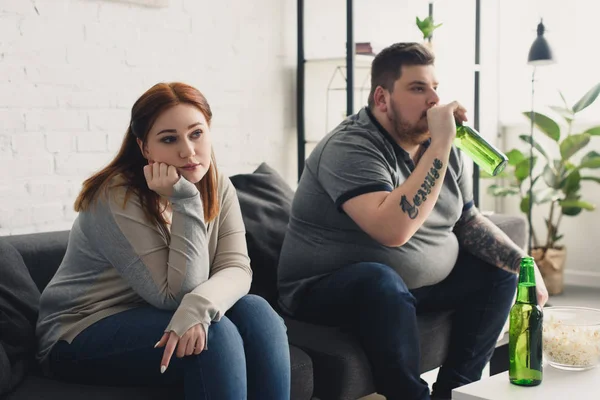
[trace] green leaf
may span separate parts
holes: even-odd
[[[569,216],[575,216],[581,213],[581,211],[584,209],[577,204],[581,197],[577,195],[571,195],[558,204],[561,206],[561,210],[562,214]],[[566,206],[562,206],[562,202]]]
[[[496,185],[492,185],[488,188],[487,192],[491,195],[497,197],[502,197],[519,194],[520,192],[518,188],[516,187],[501,187]]]
[[[579,207],[586,210],[591,211],[595,210],[595,205],[592,204],[588,202],[580,200],[561,200],[563,201],[559,201],[559,203],[563,208],[568,207]]]
[[[600,154],[595,151],[590,151],[583,157],[580,164],[578,168],[580,169],[585,168],[592,168],[590,169],[600,168]]]
[[[582,212],[580,211],[584,210],[580,207],[563,207],[565,208],[561,208],[562,212],[562,214],[569,216],[576,216]]]
[[[525,158],[525,159],[518,163],[515,169],[515,176],[518,182],[522,182],[523,181],[528,177],[529,177],[530,169],[530,160],[529,158]],[[534,157],[533,160],[533,166],[535,166],[536,161],[536,157]]]
[[[591,135],[592,136],[600,136],[600,126],[595,126],[597,127],[593,127],[588,129],[583,133],[587,133]]]
[[[423,39],[427,39],[431,37],[433,33],[434,30],[438,28],[442,25],[442,23],[435,25],[434,24],[433,17],[429,16],[420,21],[419,17],[416,17],[416,24],[419,29],[422,33],[423,35]]]
[[[591,136],[587,133],[580,134],[574,134],[567,137],[560,143],[560,150],[563,160],[567,160],[576,153],[583,148],[590,142]]]
[[[529,212],[529,195],[523,197],[520,203],[520,208],[523,213],[528,214]]]
[[[587,181],[594,181],[600,184],[600,179],[599,177],[585,176],[580,178],[582,179],[580,180]]]
[[[548,187],[540,190],[534,193],[534,204],[543,204],[551,201],[555,201],[560,199],[560,193],[558,190]]]
[[[552,119],[540,113],[527,111],[522,114],[531,120],[533,113],[534,124],[544,133],[553,140],[558,142],[560,138],[560,128],[558,124]]]
[[[512,149],[514,150],[509,151],[506,155],[509,161],[508,161],[510,166],[511,165],[515,166],[525,159],[526,157],[521,151],[517,149]]]
[[[562,239],[565,236],[562,234],[560,235],[558,235],[553,238],[553,242],[555,242],[555,243]]]
[[[554,167],[555,172],[556,170],[557,179],[559,179],[564,178],[567,171],[567,165],[563,164],[562,160],[558,159],[560,160],[555,160],[553,161]]]
[[[547,164],[544,168],[543,174],[542,175],[545,183],[550,187],[556,189],[560,189],[560,179],[555,170],[553,169],[548,165]]]
[[[545,158],[550,162],[550,158],[546,150],[534,139],[533,140],[533,147]],[[519,136],[520,139],[529,145],[531,142],[531,136],[527,134],[523,134]]]
[[[568,104],[568,103],[562,92],[562,91],[558,90],[560,91],[558,91],[561,98],[563,102],[566,109],[570,109],[572,110]]]
[[[573,113],[577,113],[581,111],[593,103],[596,99],[600,93],[600,83],[598,83],[587,92],[573,107]]]
[[[561,116],[569,123],[574,120],[574,115],[571,109],[564,108],[559,106],[550,106],[550,110],[551,109]]]
[[[575,169],[561,182],[562,190],[568,198],[570,194],[576,193],[581,187],[580,183],[581,179],[581,175],[577,169]]]

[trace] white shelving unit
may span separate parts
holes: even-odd
[[[305,64],[305,143],[306,158],[320,140],[346,118],[346,61],[344,57],[334,58],[308,59]],[[370,88],[370,68],[374,56],[362,55],[356,55],[354,71],[354,107],[356,111],[366,105]]]

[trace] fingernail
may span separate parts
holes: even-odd
[[[161,365],[160,372],[161,370],[161,374],[162,374],[166,371],[167,367],[165,365]]]
[[[154,346],[154,348],[157,348],[160,343],[160,341],[158,341]]]

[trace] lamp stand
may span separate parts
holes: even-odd
[[[529,185],[529,192],[528,211],[527,215],[529,231],[528,246],[528,255],[531,256],[533,247],[533,232],[532,221],[533,199],[533,183],[534,185],[533,176],[533,157],[534,139],[533,141],[535,115],[534,110],[535,78],[536,66],[533,67],[531,82],[531,100],[530,123],[530,135],[529,140],[530,144],[529,165],[529,176],[530,180]]]

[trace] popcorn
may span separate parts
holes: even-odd
[[[543,331],[543,347],[544,355],[549,362],[559,364],[564,367],[571,367],[575,369],[585,369],[593,367],[597,364],[600,359],[600,325],[573,325],[565,323],[554,315],[550,315],[544,322]]]

